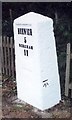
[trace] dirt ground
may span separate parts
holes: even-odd
[[[70,98],[66,98],[65,95],[60,102],[60,103],[51,108],[44,111],[41,111],[26,103],[25,102],[18,99],[17,98],[17,93],[16,82],[14,78],[5,76],[3,77],[2,86],[2,118],[67,118],[72,119],[72,100]]]

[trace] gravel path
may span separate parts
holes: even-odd
[[[17,98],[16,84],[15,79],[11,78],[4,78],[3,81],[2,96],[2,110],[3,116],[1,117],[6,118],[71,118],[72,120],[72,112],[71,114],[72,108],[72,104],[71,106],[72,101],[68,98],[64,97],[64,99],[60,101],[60,103],[51,108],[44,111],[41,111],[26,103],[25,102],[18,99]]]

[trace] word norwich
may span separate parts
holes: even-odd
[[[33,49],[33,46],[26,45],[22,44],[19,44],[19,47],[30,49],[34,50]]]

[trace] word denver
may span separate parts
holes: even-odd
[[[18,34],[29,35],[33,36],[32,35],[32,29],[22,28],[18,28]]]

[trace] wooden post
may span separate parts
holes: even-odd
[[[11,44],[11,63],[12,75],[14,78],[14,65],[13,56],[14,58],[13,53],[13,37],[10,38]]]
[[[0,60],[0,87],[2,87],[2,67],[3,69],[2,63],[3,57],[2,44],[2,36],[0,36],[0,57],[1,55]]]
[[[71,99],[72,97],[72,89],[71,91]]]
[[[11,26],[11,31],[12,29],[12,9],[9,9],[10,16]]]
[[[6,36],[4,36],[4,51],[5,57],[4,55],[5,59],[5,71],[4,71],[7,76],[7,58],[6,47],[6,43],[7,45],[6,40]]]
[[[70,72],[70,43],[68,43],[67,46],[67,52],[66,65],[66,71],[65,84],[65,95],[68,96],[69,88],[69,84]]]
[[[57,10],[55,10],[55,22],[57,25],[58,21],[58,17]]]
[[[10,53],[9,49],[10,45],[9,41],[9,37],[7,37],[7,42],[8,54],[8,64],[9,76],[11,76],[11,72],[10,59]]]

